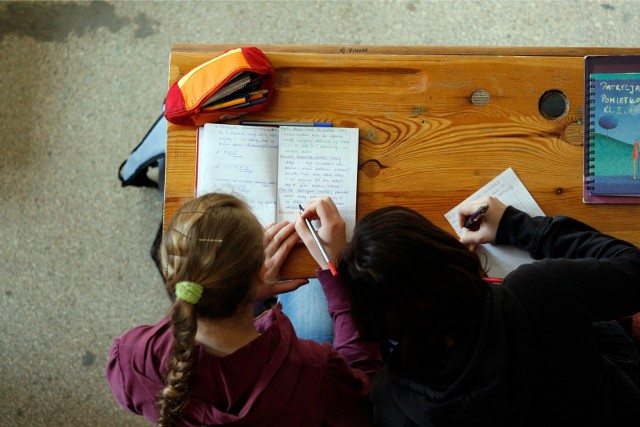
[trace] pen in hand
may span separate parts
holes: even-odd
[[[479,222],[486,213],[488,211],[489,205],[485,202],[480,208],[467,218],[464,224],[464,227],[471,230],[475,225],[479,223]]]
[[[335,267],[329,257],[325,249],[318,236],[316,231],[311,222],[308,218],[303,218],[313,238],[318,246],[323,257],[327,263],[330,270],[333,276],[337,276],[337,271]],[[299,205],[301,215],[304,211],[303,207]]]

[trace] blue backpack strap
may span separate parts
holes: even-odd
[[[162,112],[150,128],[142,140],[125,161],[120,165],[118,175],[121,182],[122,186],[154,187],[159,189],[161,199],[163,200],[164,196],[164,183],[165,161],[167,134],[167,122],[164,116],[164,106],[163,104]],[[162,277],[164,277],[162,272],[160,258],[158,253],[162,237],[162,221],[160,221],[151,249],[150,255]],[[157,182],[148,177],[148,172],[149,168],[158,166],[158,175]]]
[[[129,156],[120,166],[118,175],[123,187],[131,185],[135,186],[158,187],[160,184],[155,182],[148,177],[147,172],[150,167],[159,166],[162,172],[164,172],[164,160],[166,151],[167,131],[167,122],[162,113],[149,130],[138,146],[133,150]],[[163,180],[165,176],[161,176],[158,180]]]

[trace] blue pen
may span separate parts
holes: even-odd
[[[267,121],[240,121],[240,125],[263,126],[291,126],[314,127],[332,127],[332,122],[289,122]]]

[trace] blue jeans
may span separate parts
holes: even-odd
[[[327,305],[328,304],[319,280],[315,278],[311,278],[307,284],[292,292],[279,295],[278,300],[282,305],[282,311],[287,315],[294,327],[296,334],[299,338],[313,340],[320,343],[326,342],[332,345],[333,339],[333,321],[328,312]]]

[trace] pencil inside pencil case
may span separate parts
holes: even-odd
[[[178,79],[169,89],[165,104],[165,118],[172,123],[189,126],[200,126],[206,123],[230,120],[246,114],[262,110],[270,103],[273,90],[273,68],[262,51],[254,47],[244,47],[229,50],[200,65]]]

